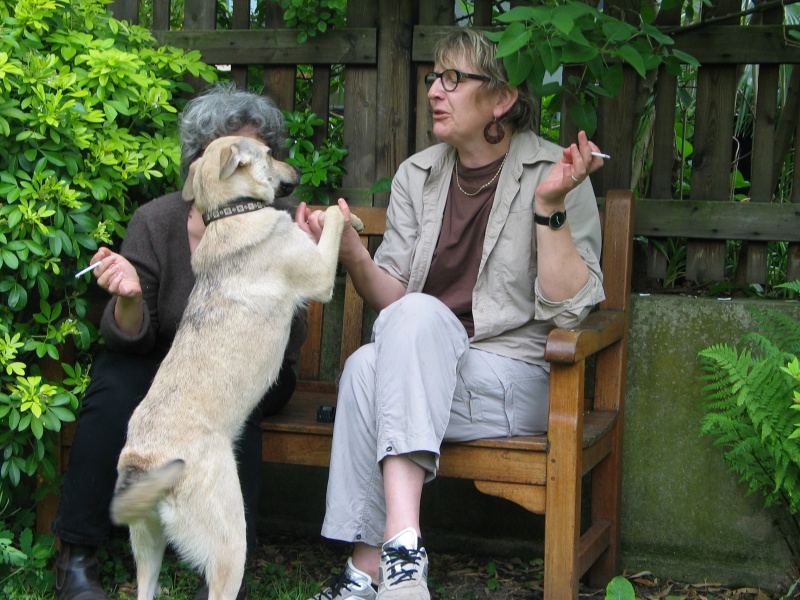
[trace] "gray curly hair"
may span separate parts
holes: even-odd
[[[248,125],[254,127],[260,137],[273,149],[281,148],[285,140],[285,122],[282,111],[277,107],[271,98],[238,89],[234,83],[217,83],[188,102],[180,118],[181,176],[185,181],[191,164],[202,155],[206,146],[215,139],[235,132]]]
[[[434,61],[443,68],[450,68],[462,57],[474,68],[476,73],[488,76],[491,80],[482,84],[481,89],[488,93],[492,93],[503,87],[508,88],[508,76],[502,60],[496,57],[497,47],[479,30],[464,27],[449,31],[437,40],[434,50]],[[501,122],[510,126],[515,131],[533,130],[536,120],[535,100],[524,82],[517,86],[518,99],[505,115],[500,118]]]

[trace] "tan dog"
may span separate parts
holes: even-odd
[[[194,201],[206,220],[212,218],[191,260],[196,282],[175,338],[147,394],[130,419],[127,440],[118,462],[118,478],[111,508],[112,521],[129,525],[137,570],[138,600],[153,599],[166,543],[172,544],[181,556],[205,574],[211,600],[234,600],[244,573],[246,546],[245,518],[233,447],[246,419],[279,374],[295,309],[309,299],[324,301],[331,299],[344,218],[338,205],[326,210],[324,232],[318,244],[294,224],[288,213],[268,207],[280,191],[288,193],[299,183],[293,167],[273,159],[268,147],[248,137],[224,137],[210,144],[202,157],[192,164],[182,197]]]

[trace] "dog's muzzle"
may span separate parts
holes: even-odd
[[[280,198],[285,197],[291,195],[296,188],[297,188],[297,184],[288,182],[281,182],[280,186],[276,192],[276,198]]]

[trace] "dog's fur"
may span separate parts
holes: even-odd
[[[205,574],[211,600],[234,600],[244,573],[246,546],[245,518],[233,447],[246,419],[278,376],[296,308],[307,300],[327,301],[331,298],[344,219],[338,205],[327,208],[323,234],[318,244],[295,225],[287,212],[270,207],[210,222],[191,260],[196,281],[174,341],[147,394],[130,419],[127,441],[118,462],[118,478],[111,508],[112,521],[129,525],[137,568],[138,600],[153,599],[166,543],[172,544],[181,556]],[[251,198],[271,204],[277,193],[290,191],[299,183],[295,169],[272,158],[268,147],[248,137],[225,137],[212,142],[191,168],[183,193],[204,214],[236,199]]]

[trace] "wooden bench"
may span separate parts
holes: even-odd
[[[578,328],[552,330],[547,342],[546,357],[551,364],[549,429],[546,436],[505,438],[443,445],[439,476],[473,480],[479,491],[515,502],[533,513],[545,515],[545,599],[578,599],[578,580],[588,570],[592,587],[602,587],[619,572],[622,423],[624,403],[634,216],[633,194],[627,191],[612,191],[601,204],[603,211],[603,242],[602,261],[606,299]],[[309,337],[301,352],[298,387],[293,398],[281,413],[263,421],[263,458],[265,462],[328,467],[333,425],[316,421],[318,407],[336,404],[335,382],[323,375],[323,305],[313,303],[309,309]],[[340,340],[340,366],[368,335],[363,304],[349,280],[345,284]],[[366,246],[384,233],[385,208],[354,208],[366,225],[361,239]],[[51,494],[37,505],[38,530],[48,532],[59,499]],[[581,532],[581,509],[582,477],[591,470],[591,523]],[[60,434],[58,454],[62,471],[68,462],[74,424],[67,424]],[[586,361],[592,356],[596,374],[592,385],[585,385]]]
[[[473,480],[480,491],[515,502],[533,513],[545,515],[545,599],[578,599],[578,579],[589,570],[591,586],[603,587],[619,570],[619,524],[621,479],[622,423],[625,389],[629,295],[631,277],[634,217],[633,193],[613,190],[604,201],[602,261],[606,299],[578,328],[553,330],[547,339],[546,356],[551,365],[549,430],[546,436],[505,438],[443,445],[439,476]],[[301,352],[298,387],[293,398],[280,414],[263,420],[263,458],[265,462],[328,467],[333,425],[316,421],[318,407],[336,404],[335,381],[323,378],[323,306],[313,303],[309,308],[309,337]],[[368,334],[363,322],[364,304],[347,277],[345,285],[340,341],[340,367]],[[366,226],[361,235],[365,247],[385,232],[385,208],[353,207]],[[581,533],[581,491],[583,475],[591,471],[591,524]],[[585,386],[586,360],[594,355],[596,374],[593,385]]]

